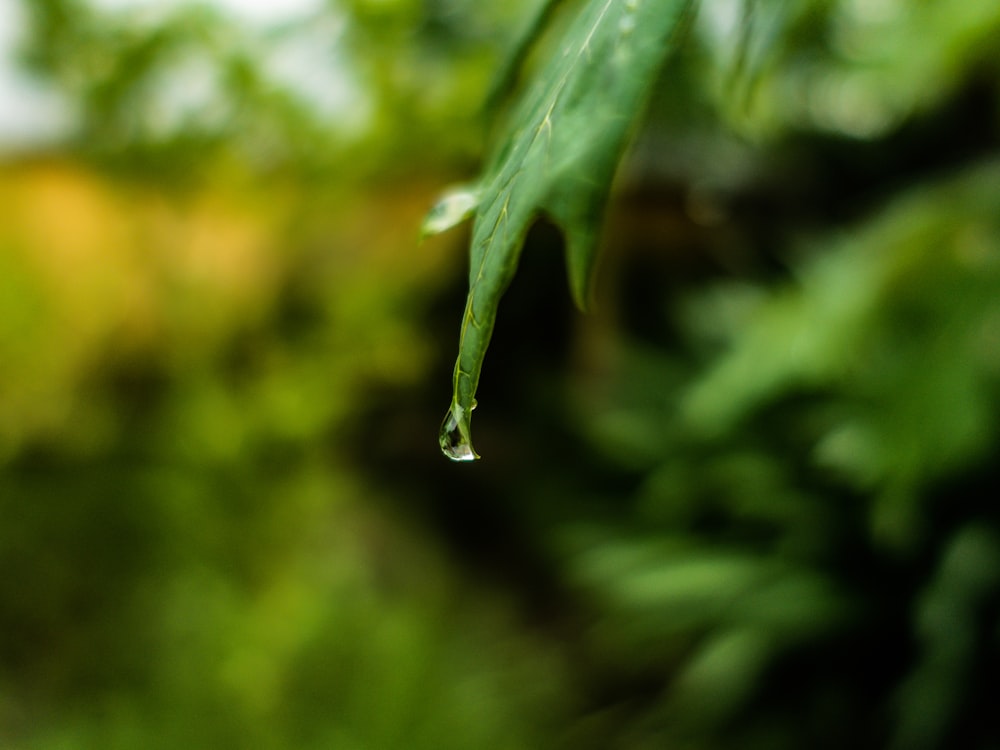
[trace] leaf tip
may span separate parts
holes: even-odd
[[[595,238],[593,232],[568,231],[566,239],[566,255],[568,279],[571,294],[576,307],[583,312],[587,312],[592,308],[594,271],[597,259],[597,251]]]

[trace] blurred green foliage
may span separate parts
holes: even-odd
[[[480,387],[477,436],[486,459],[472,468],[444,462],[435,442],[465,285],[461,237],[414,245],[421,217],[442,185],[471,174],[493,119],[479,113],[505,52],[530,25],[532,3],[479,4],[457,0],[324,3],[280,25],[255,24],[206,5],[114,9],[77,0],[30,0],[22,60],[72,105],[74,134],[42,152],[9,155],[0,170],[0,746],[17,750],[96,748],[605,748],[992,747],[1000,628],[997,434],[1000,388],[1000,15],[994,2],[814,0],[703,1],[683,50],[663,72],[645,123],[619,173],[593,315],[572,316],[555,235],[543,227],[529,235],[519,278],[508,292]]]

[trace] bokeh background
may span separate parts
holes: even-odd
[[[993,0],[703,0],[683,46],[665,68],[620,174],[609,213],[595,309],[583,316],[569,302],[558,230],[541,222],[528,238],[519,275],[504,299],[478,396],[476,465],[449,464],[438,452],[437,429],[448,403],[467,270],[463,231],[417,244],[420,220],[445,186],[471,178],[504,113],[483,103],[540,3],[445,0],[146,1],[142,0],[0,0],[0,746],[6,750],[65,750],[677,748],[1000,748],[1000,636],[1000,5]]]

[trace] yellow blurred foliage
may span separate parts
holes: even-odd
[[[211,361],[235,334],[267,323],[291,279],[305,277],[328,308],[324,314],[337,324],[326,343],[342,350],[337,360],[402,374],[414,353],[399,342],[412,334],[409,321],[392,319],[399,297],[436,281],[450,245],[437,241],[414,252],[414,229],[431,198],[431,185],[408,185],[349,190],[341,186],[312,196],[302,184],[288,187],[226,176],[195,190],[171,192],[147,183],[119,181],[67,160],[37,160],[5,165],[0,171],[0,460],[28,437],[62,434],[68,424],[96,419],[83,392],[89,379],[109,364],[153,358],[174,372]]]

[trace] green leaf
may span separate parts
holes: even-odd
[[[478,459],[471,442],[471,412],[487,346],[493,330],[499,300],[512,279],[527,230],[538,215],[544,213],[564,231],[570,287],[577,306],[586,307],[604,203],[632,124],[644,104],[645,97],[691,4],[691,0],[583,0],[576,4],[575,16],[515,108],[472,195],[476,195],[472,235],[469,291],[462,323],[451,408],[442,426],[440,445],[446,456],[459,461]],[[425,222],[425,233],[433,233],[437,223]]]

